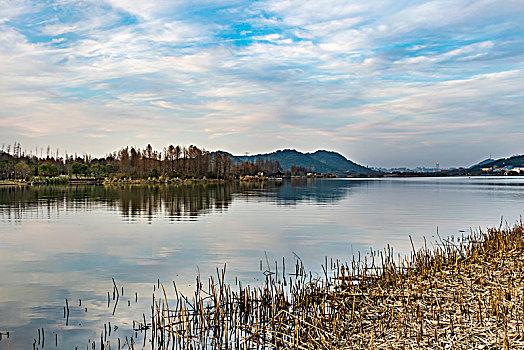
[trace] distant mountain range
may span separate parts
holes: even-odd
[[[278,161],[283,170],[290,170],[293,165],[306,168],[310,171],[325,174],[350,175],[360,174],[365,175],[375,173],[375,171],[353,162],[349,160],[339,153],[331,151],[321,150],[311,153],[304,153],[291,149],[285,149],[276,151],[271,153],[242,156],[236,156],[227,152],[217,151],[216,153],[225,154],[235,162],[249,161],[255,163],[257,159]]]
[[[303,153],[293,149],[285,149],[269,153],[261,154],[237,156],[228,152],[218,151],[213,153],[225,154],[235,162],[249,161],[255,164],[258,159],[278,161],[283,170],[291,170],[292,165],[305,168],[309,171],[325,174],[346,175],[371,175],[379,172],[363,166],[349,160],[339,153],[325,150],[320,150],[310,153]],[[494,159],[488,158],[468,168],[459,168],[465,171],[472,171],[473,174],[477,173],[481,174],[481,168],[490,167],[496,167],[501,168],[507,166],[524,167],[524,155],[517,155],[507,158]],[[456,170],[451,169],[445,171],[448,175],[452,175]]]

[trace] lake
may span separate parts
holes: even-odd
[[[516,222],[524,211],[524,177],[476,177],[467,178],[306,179],[300,179],[278,183],[238,183],[209,185],[155,186],[82,186],[0,187],[0,333],[0,349],[29,349],[38,344],[40,329],[45,331],[45,348],[62,348],[89,347],[93,339],[99,344],[104,325],[111,321],[111,342],[132,335],[132,322],[150,314],[152,294],[162,282],[168,294],[173,298],[175,280],[178,290],[190,295],[194,290],[198,273],[204,281],[226,265],[226,277],[233,285],[237,278],[245,284],[255,284],[264,279],[259,264],[282,262],[282,258],[291,266],[298,255],[312,273],[319,273],[326,257],[348,261],[354,255],[391,246],[402,255],[411,252],[410,234],[417,248],[422,245],[426,236],[428,244],[435,241],[437,229],[441,236],[462,235],[471,229],[498,226],[502,218],[510,224]],[[119,301],[113,300],[114,280],[120,293]],[[64,318],[66,299],[69,312]]]

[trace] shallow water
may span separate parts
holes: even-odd
[[[38,329],[45,328],[45,348],[55,348],[55,333],[58,348],[85,348],[93,339],[99,344],[104,323],[111,322],[113,328],[111,342],[129,335],[132,322],[148,312],[154,287],[160,279],[169,295],[174,294],[172,281],[176,282],[179,289],[189,294],[194,290],[195,278],[199,272],[204,280],[226,264],[229,281],[234,283],[236,276],[245,283],[256,283],[261,278],[260,261],[282,261],[283,256],[291,266],[295,252],[310,270],[319,272],[325,256],[347,260],[353,254],[390,245],[403,255],[411,250],[409,234],[420,248],[425,236],[431,245],[437,229],[442,236],[457,235],[476,227],[498,226],[502,219],[513,224],[524,211],[524,177],[476,178],[350,179],[295,180],[285,183],[124,187],[92,186],[0,187],[0,332],[10,331],[10,337],[2,336],[0,349],[28,349],[38,342]],[[121,296],[115,310],[112,277],[118,287]],[[63,317],[66,298],[70,309],[69,319]]]

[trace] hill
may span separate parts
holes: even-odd
[[[495,161],[495,159],[487,158],[489,159],[486,159],[476,164],[471,166],[470,168],[473,168],[483,166],[487,164],[491,163]]]
[[[351,173],[370,174],[375,172],[368,168],[362,166],[349,160],[340,154],[336,152],[323,150],[319,150],[313,153],[308,153],[308,155],[317,160],[335,169],[339,169],[343,173]]]
[[[280,164],[283,170],[290,170],[293,165],[306,168],[310,171],[326,174],[349,175],[361,174],[365,175],[375,173],[370,169],[355,163],[349,160],[340,154],[332,151],[321,150],[311,153],[304,153],[291,149],[286,149],[264,154],[260,154],[245,156],[236,156],[227,152],[217,151],[219,153],[227,155],[235,162],[247,161],[255,163],[257,159],[270,160],[277,160]]]
[[[524,155],[517,155],[507,158],[502,158],[495,160],[490,161],[492,162],[482,162],[478,164],[471,167],[471,169],[473,169],[483,167],[496,167],[501,168],[506,166],[523,167],[524,165]]]

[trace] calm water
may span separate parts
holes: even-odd
[[[188,295],[194,290],[195,277],[199,272],[204,279],[226,264],[230,282],[237,277],[245,283],[255,283],[263,276],[259,270],[260,260],[281,261],[283,256],[291,265],[295,252],[310,270],[319,271],[325,256],[347,260],[354,252],[382,248],[389,243],[400,253],[410,252],[409,234],[420,247],[424,236],[431,240],[438,228],[441,235],[456,235],[475,227],[497,226],[502,218],[512,224],[524,213],[524,177],[489,178],[476,178],[348,180],[343,179],[304,180],[272,184],[242,185],[238,184],[216,185],[110,187],[106,186],[71,187],[0,187],[0,332],[10,331],[9,341],[3,334],[0,349],[30,349],[38,338],[38,329],[45,328],[45,348],[55,348],[55,333],[59,348],[85,348],[89,340],[96,340],[99,349],[100,332],[108,321],[119,329],[112,331],[111,340],[131,335],[131,323],[148,313],[154,286],[159,278],[166,286],[169,295],[174,294],[172,280]],[[116,308],[111,294],[109,307],[107,293],[113,289],[112,277],[124,292]],[[63,316],[66,298],[71,309],[67,324]]]

